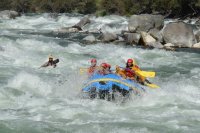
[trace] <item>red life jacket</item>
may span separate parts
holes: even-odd
[[[125,75],[128,77],[135,77],[135,72],[130,68],[126,68],[125,71]]]
[[[139,66],[135,65],[134,65],[130,67],[128,67],[125,69],[125,73],[127,77],[132,77],[133,79],[136,75],[135,71],[140,70]]]
[[[93,74],[96,68],[96,66],[94,67],[92,66],[88,68],[88,72],[89,74]]]

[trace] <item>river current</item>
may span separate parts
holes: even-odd
[[[176,133],[200,133],[200,51],[187,50],[169,51],[158,49],[145,49],[129,46],[123,44],[101,43],[86,45],[82,43],[83,34],[79,33],[74,33],[62,35],[56,34],[52,32],[62,27],[68,27],[77,23],[83,16],[81,15],[61,14],[57,17],[52,17],[48,14],[27,14],[15,19],[1,19],[0,22],[0,133],[103,133],[167,133],[171,132]],[[91,58],[96,58],[99,64],[103,62],[109,62],[114,70],[115,65],[124,66],[127,58],[134,58],[142,69],[156,72],[156,78],[148,79],[162,88],[156,89],[146,88],[146,93],[141,97],[122,104],[98,99],[93,100],[83,99],[79,97],[80,90],[86,79],[86,76],[80,74],[79,67],[89,67]],[[107,16],[105,17],[91,17],[91,24],[84,27],[84,30],[94,31],[101,28],[104,31],[119,33],[124,29],[127,29],[128,18],[117,16]],[[52,54],[55,58],[59,58],[60,62],[56,68],[39,68],[48,58],[48,54]]]

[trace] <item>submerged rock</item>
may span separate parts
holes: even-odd
[[[85,17],[81,19],[76,25],[72,26],[73,28],[77,28],[78,30],[82,30],[82,27],[91,22],[89,18],[87,17]]]
[[[74,32],[78,32],[80,31],[76,28],[68,27],[64,28],[66,27],[59,29],[54,31],[54,32],[59,33],[65,33]]]
[[[89,23],[90,23],[90,21],[88,17],[85,17],[78,22],[78,23],[71,27],[64,27],[53,32],[61,33],[76,32],[82,31],[82,27]]]
[[[88,35],[90,36],[85,36],[87,37],[83,38],[83,42],[84,41],[87,43],[92,43],[96,42],[96,37],[95,39],[94,35]]]

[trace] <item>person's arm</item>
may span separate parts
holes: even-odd
[[[141,70],[139,66],[137,65],[135,65],[135,69],[136,71],[139,70],[140,71]]]
[[[45,67],[49,66],[49,63],[47,62],[42,65],[39,67]]]
[[[114,72],[125,79],[126,77],[125,70],[124,69],[120,69],[120,67],[118,66],[116,66],[116,72]]]
[[[88,74],[92,73],[91,72],[91,67],[90,67],[86,69]]]

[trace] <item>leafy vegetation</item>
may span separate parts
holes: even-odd
[[[15,10],[19,12],[40,12],[65,13],[63,12],[71,13],[75,13],[90,14],[95,13],[98,15],[106,15],[111,14],[128,15],[146,13],[157,13],[172,17],[198,16],[200,13],[200,0],[30,0],[1,0],[0,3],[0,10],[4,10],[8,9]]]

